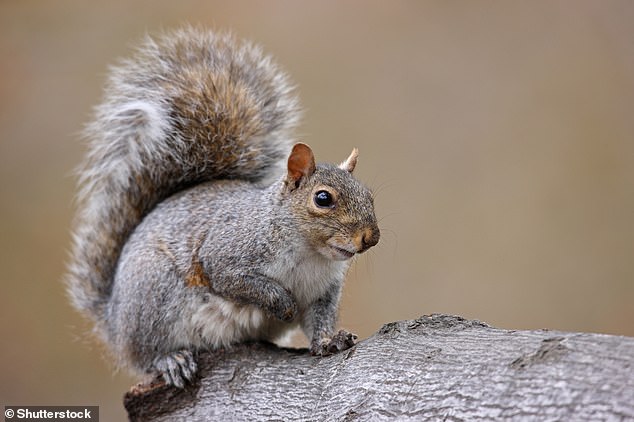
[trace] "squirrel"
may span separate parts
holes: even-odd
[[[335,332],[341,289],[352,257],[376,245],[380,238],[371,190],[352,176],[358,157],[357,148],[339,165],[316,163],[310,146],[293,142],[292,132],[299,122],[299,102],[287,75],[259,47],[230,35],[187,26],[155,37],[147,36],[131,57],[112,67],[101,104],[96,107],[94,119],[86,126],[87,154],[79,169],[77,207],[67,285],[71,304],[93,321],[95,333],[114,354],[117,366],[143,376],[161,376],[166,384],[182,387],[196,379],[198,351],[227,347],[243,341],[274,341],[299,326],[309,340],[310,353],[322,357],[354,346],[357,337],[346,331]]]

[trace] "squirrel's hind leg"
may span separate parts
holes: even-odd
[[[154,359],[152,367],[154,371],[160,374],[168,385],[173,385],[179,388],[184,388],[185,384],[192,382],[197,371],[197,366],[194,355],[190,350],[183,349]]]

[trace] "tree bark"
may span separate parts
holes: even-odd
[[[291,421],[442,420],[455,421],[500,420],[571,421],[634,420],[634,338],[598,334],[557,332],[548,330],[520,331],[493,328],[484,323],[446,315],[430,315],[413,320],[386,324],[374,335],[342,353],[325,358],[311,357],[305,349],[282,349],[270,344],[252,343],[238,345],[231,349],[200,353],[199,358],[199,379],[183,390],[166,386],[159,381],[135,387],[125,395],[124,404],[132,421],[243,421],[270,420]]]

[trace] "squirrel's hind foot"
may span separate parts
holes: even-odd
[[[186,383],[191,383],[197,371],[197,365],[193,353],[189,350],[184,349],[155,359],[153,363],[153,369],[162,376],[166,384],[175,386],[179,388],[184,388]]]

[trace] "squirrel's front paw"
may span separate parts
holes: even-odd
[[[192,381],[197,370],[197,365],[193,353],[189,350],[182,350],[154,359],[153,366],[156,371],[161,374],[166,384],[175,386],[179,388],[184,388],[185,384]]]
[[[297,305],[295,301],[289,294],[285,296],[281,296],[271,308],[271,312],[275,315],[275,317],[285,322],[290,322],[294,319],[298,312]]]
[[[319,340],[313,340],[311,344],[310,351],[312,355],[321,356],[328,356],[342,351],[348,349],[356,344],[357,336],[344,330],[340,330],[336,335],[331,338],[323,338]]]

